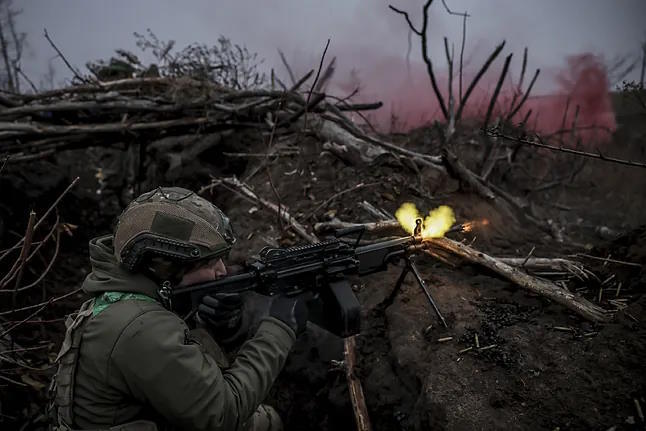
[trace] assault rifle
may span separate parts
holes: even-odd
[[[364,227],[350,227],[336,232],[336,239],[313,244],[286,248],[265,248],[260,251],[259,258],[247,263],[245,272],[216,280],[173,289],[172,296],[192,294],[194,304],[199,302],[199,298],[210,291],[225,292],[243,292],[252,290],[264,295],[306,295],[310,315],[309,320],[337,335],[345,337],[357,334],[360,330],[360,306],[347,277],[353,275],[363,276],[387,270],[389,265],[404,261],[404,267],[394,289],[399,289],[409,271],[412,273],[442,324],[446,327],[445,321],[411,257],[416,252],[427,247],[421,236],[415,235],[382,241],[367,245],[359,246]],[[354,245],[343,242],[339,238],[354,233],[359,233]]]

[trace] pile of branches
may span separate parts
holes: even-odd
[[[40,93],[19,95],[11,94],[0,97],[0,153],[8,157],[8,163],[18,163],[44,158],[63,150],[134,143],[148,143],[167,136],[205,134],[235,129],[253,129],[266,133],[286,131],[308,112],[321,113],[330,120],[341,124],[350,122],[341,111],[379,108],[380,104],[352,105],[343,102],[329,103],[324,94],[298,90],[314,73],[310,72],[289,88],[277,89],[233,90],[208,81],[189,78],[145,77],[103,82],[96,81]]]

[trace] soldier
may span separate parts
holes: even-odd
[[[282,423],[276,411],[262,402],[283,366],[297,335],[305,329],[308,307],[298,298],[277,297],[271,303],[268,316],[261,319],[255,334],[240,347],[231,365],[217,343],[231,343],[245,336],[249,326],[242,311],[243,300],[239,294],[215,293],[202,298],[197,313],[198,328],[190,328],[178,314],[186,311],[183,304],[171,299],[170,293],[175,286],[216,279],[228,273],[223,262],[235,240],[228,218],[214,205],[186,189],[172,187],[153,190],[138,197],[121,214],[114,234],[96,238],[90,241],[91,272],[83,283],[83,290],[93,297],[83,304],[74,319],[68,317],[66,337],[57,359],[59,367],[52,386],[54,400],[53,411],[58,430],[152,430],[179,429],[202,430],[282,430]]]

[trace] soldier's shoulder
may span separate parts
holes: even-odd
[[[118,300],[105,306],[100,305],[94,310],[94,314],[86,327],[85,334],[88,340],[96,340],[106,344],[114,345],[122,336],[128,332],[130,327],[136,322],[139,331],[146,331],[153,328],[157,323],[166,322],[164,326],[168,326],[168,321],[176,325],[181,325],[182,321],[178,316],[164,308],[159,302],[153,300],[137,299]]]

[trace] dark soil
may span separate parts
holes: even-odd
[[[459,264],[454,267],[419,256],[418,265],[449,325],[442,328],[419,288],[408,278],[400,292],[393,292],[399,269],[352,281],[363,308],[362,334],[357,338],[359,365],[356,372],[362,383],[374,430],[464,429],[617,430],[642,429],[634,399],[646,409],[646,305],[644,269],[587,259],[586,267],[602,278],[613,275],[623,283],[619,297],[627,299],[628,306],[611,324],[593,324],[540,297],[535,296],[477,267]],[[468,234],[452,234],[493,255],[524,256],[535,246],[534,257],[558,257],[576,252],[644,264],[646,260],[644,170],[610,167],[600,162],[590,162],[576,178],[538,193],[513,170],[497,168],[491,176],[511,193],[533,201],[543,219],[552,219],[565,229],[567,243],[556,243],[547,231],[523,219],[515,210],[485,201],[435,172],[415,172],[402,163],[388,160],[371,167],[351,167],[329,155],[321,155],[320,144],[304,137],[302,155],[273,161],[268,172],[263,168],[249,181],[259,195],[276,202],[268,173],[281,200],[293,216],[307,224],[335,217],[348,221],[373,221],[373,217],[356,205],[364,200],[393,214],[401,202],[412,201],[425,210],[444,203],[454,208],[459,221],[487,219],[491,223]],[[28,207],[47,206],[75,174],[83,178],[74,192],[60,205],[63,220],[79,226],[72,238],[65,238],[58,263],[42,289],[49,295],[59,295],[77,287],[88,270],[86,241],[92,236],[110,231],[114,218],[135,191],[119,174],[124,153],[91,150],[84,154],[63,155],[51,164],[20,173],[10,166],[2,190],[11,190],[12,201],[1,202],[6,226],[3,245],[15,240],[10,231],[23,232]],[[288,429],[331,430],[356,429],[343,372],[333,361],[342,359],[343,341],[312,325],[295,347],[269,399],[281,411]],[[249,254],[267,245],[289,246],[303,241],[279,223],[273,214],[221,187],[206,195],[231,216],[239,239],[230,263],[242,263]],[[159,165],[156,179],[141,188],[170,183],[196,188],[207,183],[210,175],[249,175],[257,161],[221,165],[222,154],[215,152],[168,181]],[[31,382],[21,388],[2,381],[1,429],[12,429],[43,407],[42,391],[37,395]],[[53,342],[46,351],[55,352],[64,326],[60,320],[47,325],[25,325],[16,340],[21,343]],[[79,295],[49,308],[43,318],[58,318],[78,305],[83,297]],[[410,134],[408,145],[433,153],[427,130]],[[312,210],[332,195],[360,183],[376,184],[342,195],[308,219]],[[598,287],[574,282],[569,287],[598,302]],[[28,371],[31,380],[46,384],[52,368]],[[608,309],[616,291],[607,291],[600,304]],[[101,184],[94,175],[99,167],[109,174]],[[556,157],[553,165],[567,170],[568,162]],[[21,299],[25,304],[37,301],[32,297]],[[541,158],[528,151],[528,160]],[[539,161],[528,168],[538,170]]]

